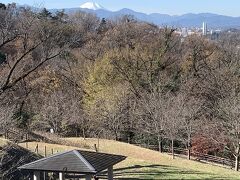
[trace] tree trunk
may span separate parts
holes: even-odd
[[[160,153],[162,153],[162,140],[160,136],[158,136],[158,148]]]
[[[239,155],[236,155],[235,158],[235,171],[238,171],[239,169]]]
[[[128,138],[128,143],[129,145],[131,141],[129,135]]]
[[[187,146],[188,150],[187,148],[188,154],[188,160],[192,159],[191,158],[191,146],[192,148],[191,141],[191,133],[188,133],[188,137]]]
[[[115,140],[118,141],[118,132],[116,131],[114,132],[115,136]]]
[[[174,159],[175,158],[174,153],[174,140],[172,138],[171,144],[172,148],[171,146],[172,152],[172,159]]]
[[[6,139],[8,139],[7,130],[5,128],[4,137]]]
[[[76,128],[75,136],[78,137],[78,130]]]
[[[82,131],[84,140],[86,139],[85,130],[83,127]]]
[[[188,160],[192,159],[191,158],[191,150],[189,146],[187,152],[188,150]]]

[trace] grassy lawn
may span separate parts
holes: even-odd
[[[114,171],[116,179],[128,179],[132,180],[136,179],[240,179],[240,173],[236,172],[232,170],[193,161],[189,161],[184,159],[178,158],[172,160],[171,156],[154,151],[128,144],[109,140],[100,140],[100,151],[103,152],[124,155],[128,157],[126,160],[120,163],[114,167]],[[54,153],[57,152],[75,149],[84,149],[78,147],[57,145],[55,144],[38,143],[39,147],[39,153],[44,155],[46,145],[47,149],[47,155],[51,154],[53,149]],[[93,151],[94,147],[94,144],[97,144],[97,139],[87,139],[85,140],[81,138],[66,138],[64,139],[76,145],[79,143],[82,147],[83,143],[86,147],[90,146]],[[34,150],[36,146],[37,142],[28,143],[28,149]],[[25,143],[21,144],[21,146],[26,147]]]

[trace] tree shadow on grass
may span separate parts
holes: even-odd
[[[163,165],[135,165],[133,166],[132,166],[121,168],[114,169],[114,176],[119,180],[136,180],[157,179],[173,179],[171,180],[178,179],[206,179],[210,179],[221,180],[232,179],[230,178],[224,177],[220,177],[214,174],[208,173],[204,173],[199,171],[185,170],[176,167]],[[106,172],[99,177],[102,179],[107,179],[106,175],[103,175],[107,173],[108,172]]]

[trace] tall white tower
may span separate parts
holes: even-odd
[[[207,34],[207,23],[205,22],[203,22],[202,31],[202,33],[205,37]]]

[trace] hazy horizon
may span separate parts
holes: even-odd
[[[111,11],[116,11],[125,8],[132,9],[132,10],[149,14],[152,13],[157,13],[173,15],[180,15],[190,13],[198,14],[199,13],[211,13],[230,16],[236,17],[240,17],[240,12],[238,8],[240,5],[240,1],[234,0],[210,0],[212,1],[204,0],[195,0],[194,2],[190,0],[173,0],[169,1],[161,0],[144,0],[140,1],[134,0],[130,1],[124,0],[117,0],[113,1],[105,0],[97,0],[93,1],[101,5],[107,9]],[[62,0],[51,0],[47,1],[37,0],[31,1],[33,0],[14,0],[16,1],[8,0],[2,0],[2,3],[6,3],[5,4],[14,2],[21,5],[39,6],[48,8],[49,9],[59,9],[74,8],[79,7],[84,3],[89,1],[87,0],[68,0],[67,2]]]

